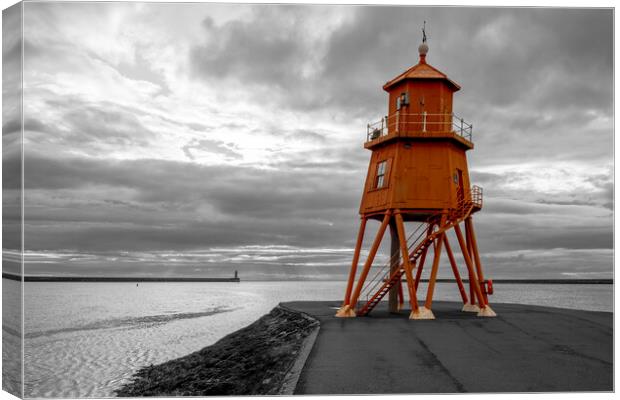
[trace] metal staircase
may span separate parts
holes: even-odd
[[[482,208],[482,189],[474,185],[469,199],[464,197],[460,200],[455,208],[450,210],[448,214],[446,223],[433,231],[434,225],[438,225],[442,215],[440,212],[429,217],[425,223],[420,225],[407,239],[407,243],[412,242],[412,244],[408,246],[410,266],[415,270],[417,260],[434,241],[437,236],[465,220],[469,216],[474,212]],[[403,261],[390,275],[391,268],[385,271],[387,266],[392,266],[392,263],[387,263],[375,276],[370,282],[376,282],[370,286],[364,291],[368,294],[366,303],[355,314],[359,316],[367,316],[374,308],[391,289],[395,285],[399,283],[405,273],[405,265]],[[383,272],[386,272],[379,279],[375,279]],[[419,234],[421,227],[428,228],[423,230]],[[417,235],[413,242],[411,239]]]

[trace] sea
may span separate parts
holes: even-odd
[[[29,397],[109,397],[140,368],[186,355],[210,345],[226,335],[250,324],[283,301],[309,300],[337,300],[342,298],[346,282],[300,281],[270,282],[243,282],[237,283],[134,283],[30,282],[24,283],[24,396]],[[517,303],[600,311],[613,311],[613,284],[505,284],[497,283],[490,303]],[[3,279],[3,299],[5,319],[3,323],[3,361],[6,368],[20,369],[19,354],[19,299],[21,283]],[[434,299],[459,301],[460,297],[454,283],[438,283]],[[3,374],[5,385],[11,385],[12,376]]]

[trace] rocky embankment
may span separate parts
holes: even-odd
[[[301,353],[307,353],[309,338],[313,337],[319,325],[318,321],[300,313],[278,306],[269,313],[250,325],[223,338],[213,345],[183,357],[160,364],[142,368],[133,376],[132,381],[116,391],[116,395],[124,397],[155,396],[194,396],[286,394],[293,389],[290,383],[296,381],[294,376],[300,368],[298,359]]]

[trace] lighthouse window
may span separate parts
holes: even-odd
[[[387,161],[385,160],[380,162],[377,165],[377,171],[375,180],[375,184],[374,188],[376,189],[381,188],[384,186],[384,182],[386,170],[386,167]]]
[[[396,98],[396,109],[399,110],[403,107],[407,105],[409,105],[409,96],[408,92],[402,92],[400,96]]]

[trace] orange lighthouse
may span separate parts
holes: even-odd
[[[343,304],[335,316],[342,317],[366,316],[389,293],[391,312],[403,306],[403,277],[408,291],[411,310],[410,319],[434,319],[432,303],[441,254],[445,250],[463,302],[463,311],[476,312],[478,316],[489,317],[495,315],[488,302],[488,295],[492,294],[492,282],[484,277],[471,215],[482,209],[482,188],[470,185],[466,152],[473,149],[472,126],[452,113],[453,94],[460,89],[459,85],[426,62],[428,47],[424,31],[423,43],[419,47],[419,63],[386,83],[382,88],[389,94],[388,115],[377,122],[368,125],[364,147],[372,152],[360,207],[361,222]],[[370,219],[379,220],[381,224],[364,263],[358,274],[358,268],[366,224]],[[454,230],[466,267],[469,290],[465,288],[447,236],[449,229]],[[391,234],[391,256],[388,264],[377,266],[372,265],[388,226]],[[433,254],[424,304],[418,304],[418,292],[425,263],[431,248]],[[413,222],[416,227],[407,233],[404,222]]]

